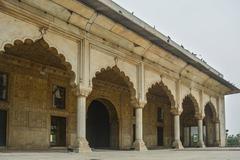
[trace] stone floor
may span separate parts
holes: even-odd
[[[153,150],[145,152],[127,151],[117,151],[101,150],[97,150],[91,153],[79,154],[75,153],[53,152],[16,152],[10,151],[4,153],[0,153],[0,160],[240,160],[240,149],[212,149],[208,150],[204,149],[200,150],[194,149],[187,149],[182,151],[170,150]]]

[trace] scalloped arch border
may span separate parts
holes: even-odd
[[[117,74],[120,75],[120,76],[124,81],[127,85],[130,91],[130,96],[131,96],[130,98],[132,103],[136,102],[137,101],[136,98],[136,90],[135,90],[133,82],[132,83],[130,79],[127,75],[126,76],[124,72],[119,69],[117,65],[115,65],[112,67],[108,66],[107,68],[101,68],[100,71],[98,71],[96,72],[94,78],[93,76],[92,80],[96,78],[97,78],[98,75],[109,71],[112,71]]]
[[[204,105],[203,112],[204,110],[204,114],[206,117],[205,110],[207,106],[209,106],[213,114],[213,120],[216,121],[218,120],[217,111],[215,107],[211,101],[209,101]]]
[[[37,39],[34,41],[31,39],[27,38],[24,40],[22,40],[18,39],[14,40],[13,44],[9,43],[7,43],[3,46],[3,50],[0,51],[0,55],[5,53],[6,50],[15,46],[24,45],[22,44],[28,45],[32,45],[36,43],[40,43],[43,48],[49,51],[49,53],[50,53],[56,56],[66,68],[67,72],[69,72],[71,77],[70,81],[70,85],[73,87],[77,86],[76,85],[75,81],[76,75],[74,71],[72,69],[72,65],[68,62],[66,60],[65,56],[63,54],[59,53],[55,47],[50,47],[48,43],[45,41],[43,37],[39,39]]]
[[[199,105],[196,99],[192,94],[189,94],[187,95],[183,98],[182,103],[183,104],[183,103],[186,98],[191,98],[189,99],[193,102],[195,111],[195,116],[200,114],[201,112],[200,107],[199,109]],[[184,112],[183,106],[182,107],[182,108]]]
[[[171,105],[171,108],[174,108],[175,106],[175,102],[174,97],[171,91],[168,87],[169,86],[165,85],[161,80],[161,82],[157,82],[153,84],[152,85],[149,89],[148,87],[148,90],[146,94],[146,97],[148,93],[149,95],[150,90],[154,88],[154,87],[158,87],[162,88],[168,97],[170,101]]]

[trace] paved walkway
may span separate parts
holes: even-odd
[[[170,150],[153,150],[145,152],[127,151],[117,151],[101,150],[97,150],[91,153],[79,154],[75,153],[53,152],[14,152],[0,153],[0,160],[240,160],[240,150],[238,149],[232,150],[234,149],[228,150],[227,149],[221,150],[200,150],[196,151],[196,149],[187,149],[182,151]]]

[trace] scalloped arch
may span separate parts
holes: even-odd
[[[112,67],[108,66],[107,68],[101,68],[100,71],[98,71],[96,72],[94,77],[93,78],[93,79],[97,78],[98,75],[111,71],[112,71],[117,74],[121,77],[128,87],[130,91],[130,96],[131,96],[130,98],[133,103],[136,102],[136,91],[134,87],[134,85],[130,80],[130,79],[127,75],[126,76],[124,72],[119,69],[117,65],[115,65]]]
[[[60,61],[59,68],[64,70],[68,72],[70,75],[71,76],[70,85],[74,87],[76,86],[75,81],[75,77],[76,77],[71,65],[69,62],[67,62],[63,54],[59,53],[55,47],[50,47],[46,41],[42,38],[41,38],[34,41],[31,39],[26,39],[23,41],[18,39],[13,42],[13,44],[8,43],[4,45],[3,49],[5,50],[0,51],[0,55],[3,54],[10,54],[10,50],[11,52],[11,54],[14,55],[14,51],[13,53],[12,50],[17,49],[21,49],[21,47],[23,47],[30,50],[31,46],[33,49],[37,49],[33,47],[38,46],[41,48],[37,48],[41,51],[45,51],[43,52],[49,54],[52,56],[57,58],[57,61]],[[15,53],[15,56],[17,56],[17,53]],[[24,56],[25,56],[26,59],[26,53]],[[22,53],[21,57],[23,55]]]
[[[196,99],[192,94],[189,94],[187,95],[183,98],[182,105],[185,99],[186,100],[188,98],[193,102],[195,111],[195,115],[197,115],[201,113],[199,106],[199,105]]]
[[[157,82],[154,84],[149,88],[147,94],[146,92],[146,96],[150,91],[152,89],[156,87],[160,87],[162,90],[163,88],[163,90],[168,97],[171,104],[171,107],[175,107],[175,102],[174,97],[169,88],[161,81],[162,82]]]
[[[217,118],[217,112],[215,107],[211,101],[208,101],[204,106],[204,110],[203,108],[205,116],[206,116],[206,114],[205,112],[207,111],[205,110],[207,106],[209,106],[211,111],[212,111],[213,117],[212,116],[213,120],[215,120],[216,122]]]

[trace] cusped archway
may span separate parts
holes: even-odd
[[[180,120],[180,129],[181,135],[180,137],[184,147],[197,147],[198,145],[198,130],[197,115],[198,117],[201,112],[200,111],[199,105],[197,102],[196,98],[191,94],[188,95],[183,98],[182,106],[183,112],[181,113]]]
[[[88,97],[87,98],[87,103],[91,103],[89,102],[97,98],[106,99],[113,104],[118,116],[118,121],[119,129],[117,134],[115,131],[115,136],[111,136],[115,139],[118,139],[118,143],[115,143],[114,148],[125,149],[129,149],[132,147],[133,133],[133,126],[132,119],[134,104],[136,104],[136,91],[133,84],[130,80],[128,76],[126,76],[124,72],[122,72],[116,65],[112,67],[102,68],[100,71],[96,72],[95,77],[93,77],[92,82],[92,91]],[[125,137],[131,137],[127,139]]]
[[[204,137],[205,145],[209,147],[214,147],[212,146],[218,145],[216,141],[216,132],[220,132],[217,129],[215,124],[219,122],[218,121],[217,112],[215,107],[211,101],[209,101],[204,107],[204,112],[205,116],[203,120],[203,125]]]
[[[160,97],[162,97],[167,98],[165,99],[169,101],[168,102],[171,107],[175,107],[175,102],[173,94],[171,92],[167,86],[161,81],[162,82],[157,82],[150,87],[152,88],[149,88],[147,93],[146,96],[148,99],[148,96],[153,95]]]
[[[66,60],[63,54],[59,53],[58,52],[56,48],[52,47],[50,47],[46,41],[45,42],[44,38],[41,38],[34,41],[30,39],[25,39],[24,41],[20,40],[15,40],[13,44],[8,43],[4,45],[4,51],[0,51],[0,58],[3,59],[11,59],[15,61],[15,64],[25,60],[26,63],[29,62],[30,66],[34,63],[37,65],[42,66],[42,70],[43,72],[47,71],[46,65],[50,71],[50,68],[57,69],[63,71],[71,77],[71,81],[70,82],[72,86],[75,86],[75,74],[72,70],[72,67],[70,63],[66,61]]]
[[[115,107],[112,103],[112,102],[104,98],[97,98],[93,100],[92,100],[90,104],[88,105],[87,114],[87,139],[91,148],[105,148],[118,149],[119,147],[119,121],[118,114]]]
[[[130,79],[124,72],[119,69],[117,65],[116,65],[112,67],[103,68],[99,71],[96,72],[95,76],[92,80],[93,86],[96,81],[108,82],[108,83],[116,86],[121,87],[128,90],[130,94],[130,97],[131,101],[136,101],[136,91],[133,84],[130,80]]]
[[[143,128],[144,133],[143,136],[145,141],[148,148],[163,147],[171,147],[172,142],[174,133],[173,132],[173,117],[171,113],[171,108],[175,107],[175,104],[174,97],[168,87],[161,81],[154,84],[148,89],[148,91],[146,95],[147,99],[147,103],[143,110],[143,124],[144,130]]]
[[[76,121],[76,98],[72,92],[72,88],[75,87],[75,74],[72,70],[71,64],[67,62],[63,54],[58,53],[57,49],[49,46],[47,42],[42,38],[35,41],[30,39],[20,40],[15,40],[13,44],[4,44],[4,51],[0,51],[0,74],[6,74],[5,79],[7,86],[7,101],[6,105],[7,111],[12,112],[19,111],[16,114],[17,117],[23,117],[23,120],[14,119],[10,120],[18,125],[12,125],[10,132],[15,131],[17,136],[12,136],[10,133],[8,139],[10,140],[7,145],[11,146],[17,149],[21,146],[21,149],[28,149],[23,146],[28,146],[30,142],[32,147],[38,149],[46,149],[52,146],[73,146],[72,137],[68,135],[71,129],[76,127],[74,122]],[[34,128],[38,129],[39,133],[38,137],[27,137],[27,140],[18,137],[26,137],[25,134],[34,135],[35,133]],[[24,132],[23,132],[16,126],[24,126]],[[50,138],[46,132],[51,133]]]

